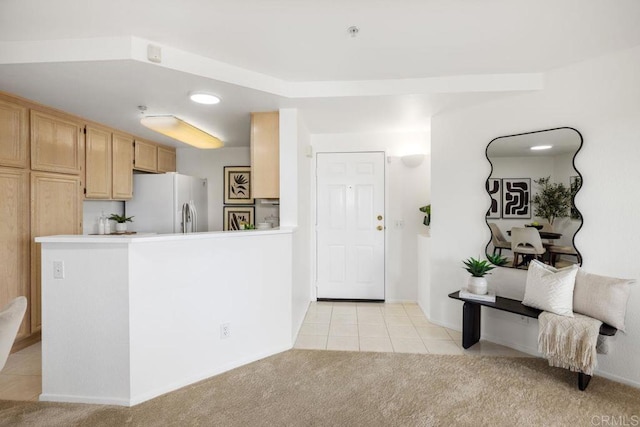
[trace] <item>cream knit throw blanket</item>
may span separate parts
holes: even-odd
[[[538,351],[542,353],[549,362],[550,366],[565,368],[575,372],[583,372],[588,375],[592,375],[597,364],[596,346],[602,321],[586,316],[575,313],[573,318],[542,311],[539,317]]]

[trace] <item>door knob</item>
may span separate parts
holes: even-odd
[[[383,226],[379,225],[377,226],[377,230],[382,231],[383,230]]]
[[[383,219],[382,215],[378,215],[377,218],[377,220],[382,220]]]

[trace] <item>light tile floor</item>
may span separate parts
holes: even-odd
[[[37,401],[42,389],[41,368],[41,343],[37,343],[10,355],[4,367],[0,373],[0,400],[8,400]]]
[[[484,340],[466,350],[461,347],[461,332],[433,324],[427,320],[417,303],[359,303],[337,302],[311,302],[294,347],[301,349],[364,351],[460,355],[464,354],[501,356],[534,357],[513,349]]]

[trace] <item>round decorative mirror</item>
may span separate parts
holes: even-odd
[[[487,258],[499,265],[526,269],[533,258],[557,267],[582,263],[582,257],[574,243],[574,237],[582,226],[582,215],[575,206],[574,199],[582,184],[582,176],[575,166],[574,160],[583,143],[582,135],[571,127],[558,128],[499,137],[489,143],[486,150],[486,156],[491,165],[491,173],[486,182],[486,188],[491,200],[491,205],[486,215],[486,221],[491,231],[491,238],[486,248]]]

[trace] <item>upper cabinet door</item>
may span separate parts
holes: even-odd
[[[84,143],[80,124],[74,121],[64,119],[38,111],[31,110],[31,169],[37,170],[79,175],[82,169],[84,154]]]
[[[170,172],[176,172],[176,150],[171,148],[158,146],[158,155],[157,168],[159,173]]]
[[[111,199],[111,193],[112,183],[111,174],[112,169],[111,138],[111,132],[106,130],[87,126],[86,131],[86,193],[85,197],[91,199]]]
[[[133,182],[132,184],[134,151],[133,144],[133,138],[120,134],[114,133],[112,143],[113,174],[112,179],[112,198],[119,200],[132,199]]]
[[[0,165],[24,168],[28,167],[28,123],[27,108],[21,106],[16,104],[0,100]]]
[[[139,170],[151,172],[157,172],[157,147],[156,145],[139,140],[135,140],[135,158],[134,169]]]
[[[279,112],[267,112],[265,113],[252,113],[251,118],[251,183],[252,193],[251,197],[256,198],[279,198],[279,175],[280,171],[279,162]]]

